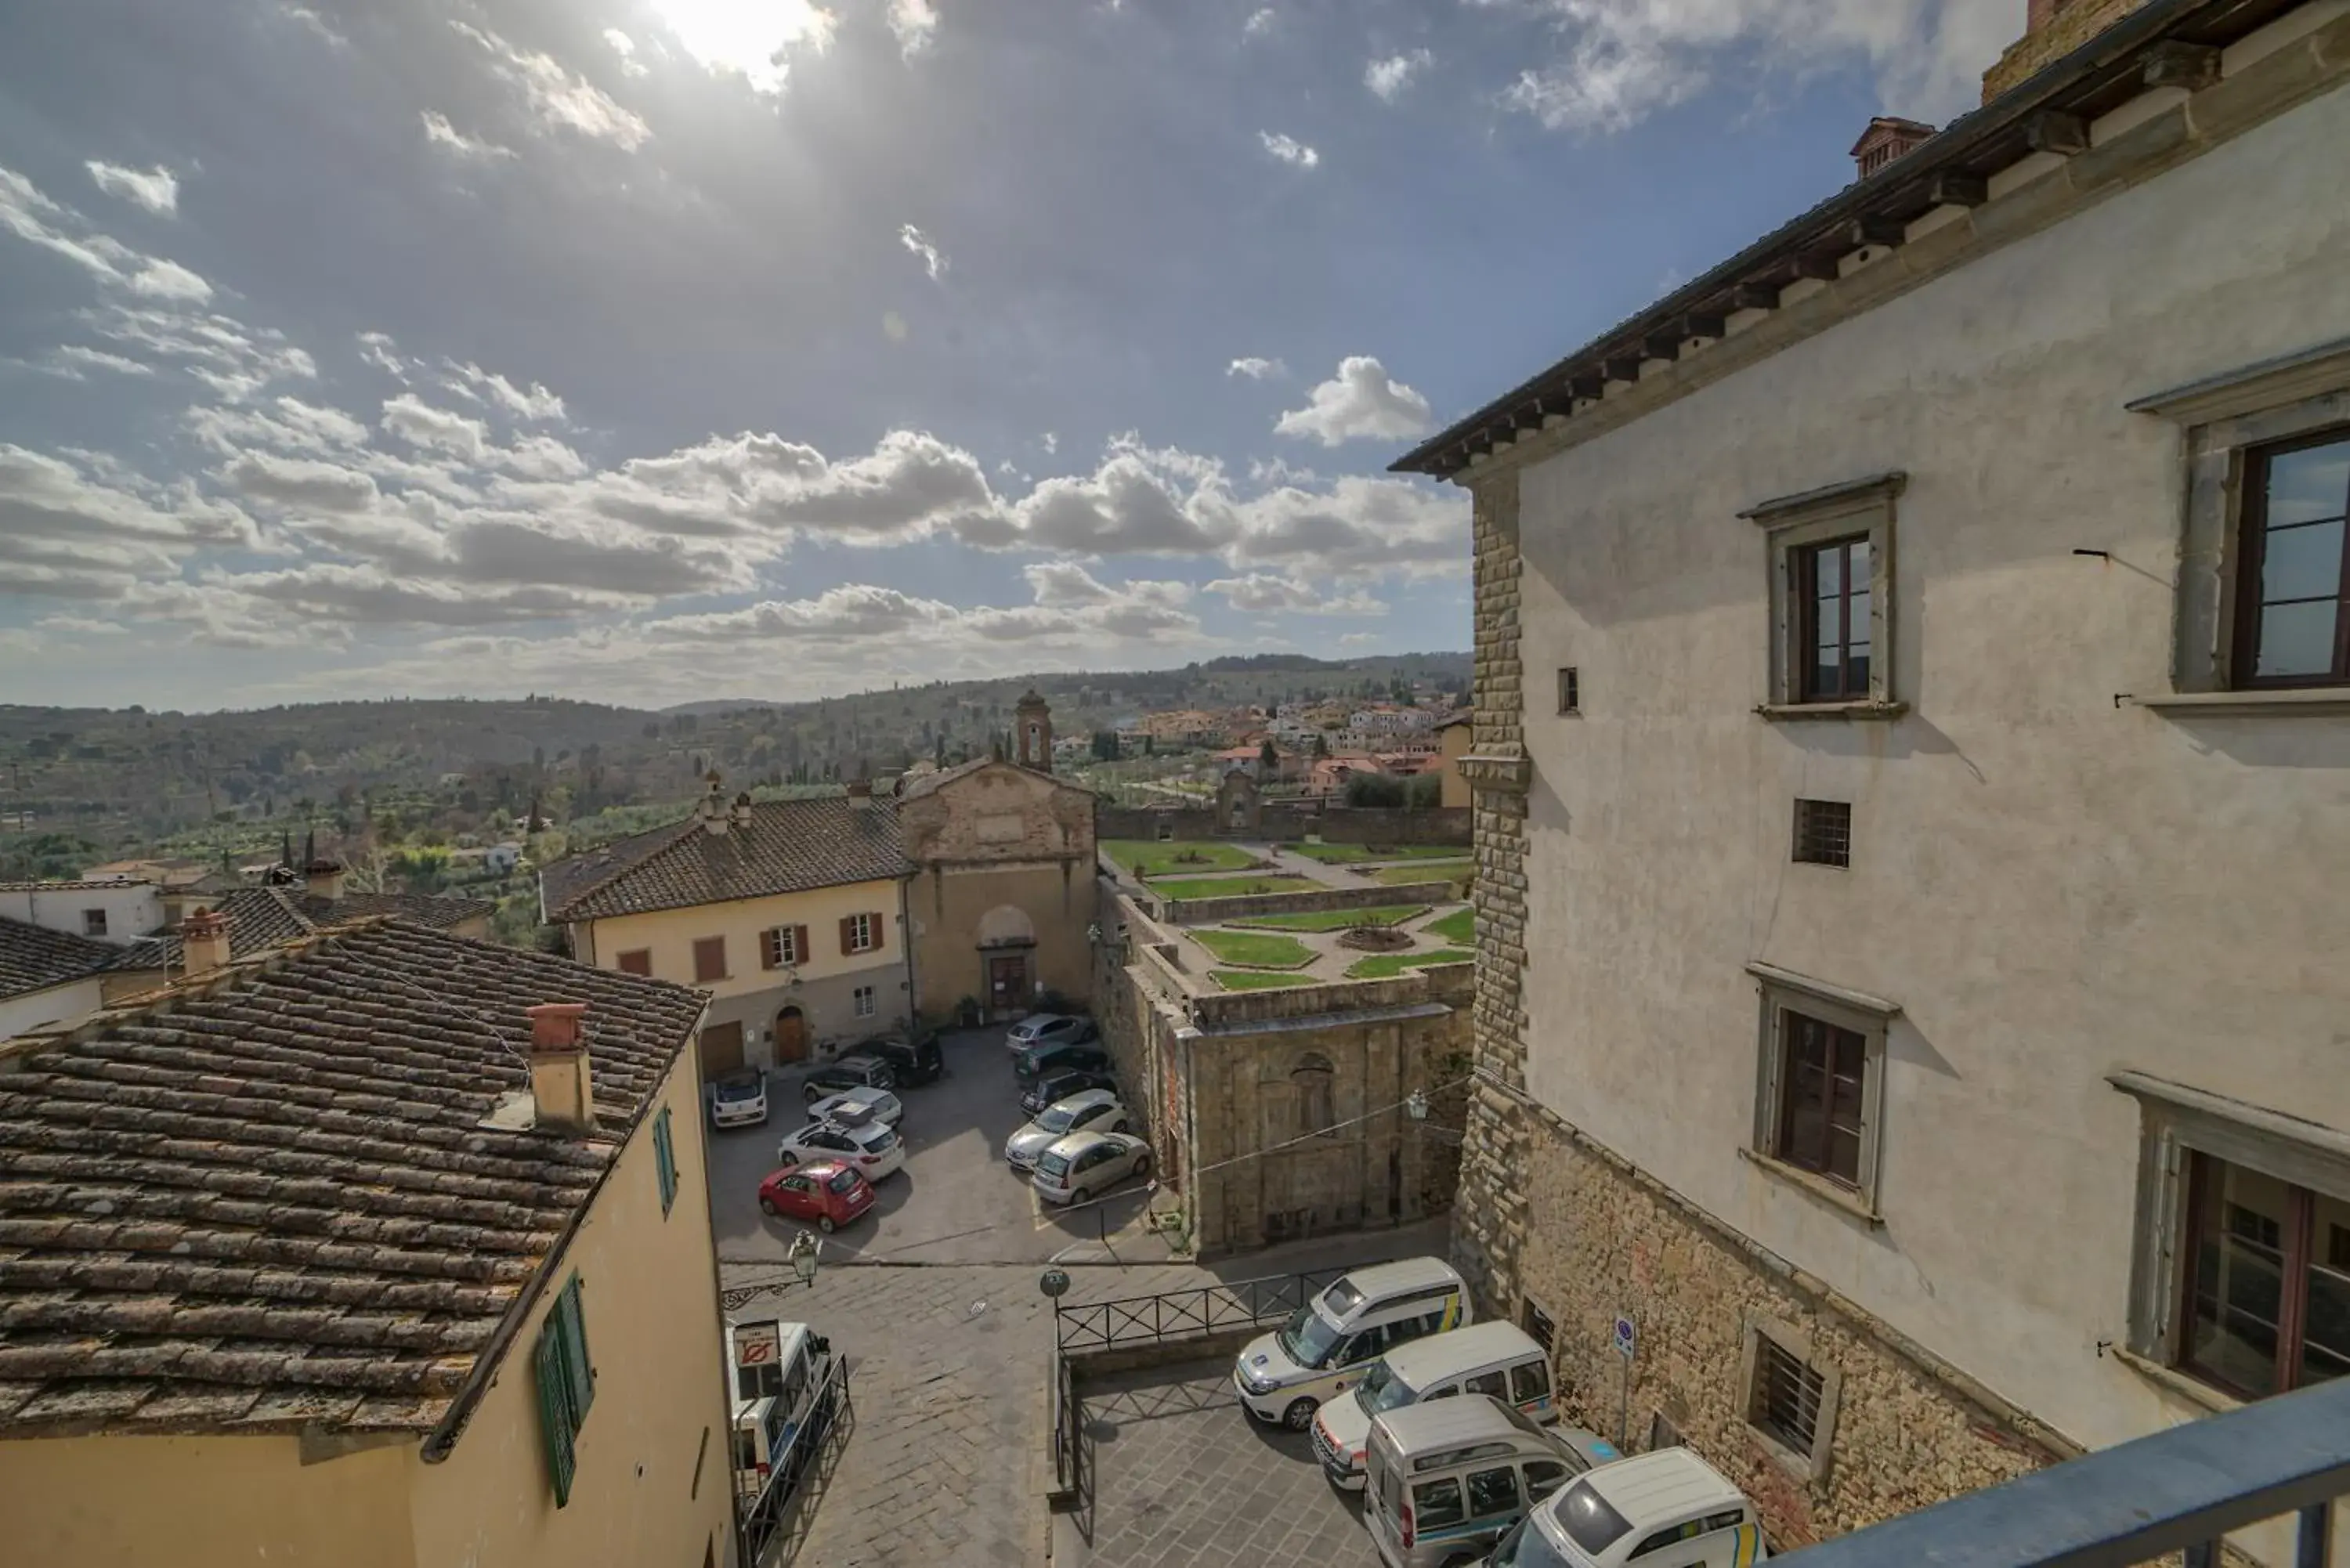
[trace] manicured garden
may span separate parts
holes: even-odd
[[[1440,861],[1432,860],[1378,868],[1370,872],[1367,880],[1380,885],[1403,885],[1450,879],[1459,893],[1474,872],[1475,863],[1468,858]]]
[[[1112,839],[1103,841],[1098,847],[1128,874],[1146,879],[1162,875],[1245,869],[1253,865],[1255,857],[1235,845],[1213,842],[1172,842]]]
[[[1417,859],[1458,858],[1466,853],[1465,846],[1457,845],[1427,845],[1384,846],[1350,844],[1289,843],[1281,847],[1326,865],[1343,865]]]
[[[1456,946],[1468,946],[1473,940],[1473,909],[1463,907],[1419,929],[1422,932]]]
[[[1305,877],[1288,875],[1267,876],[1153,879],[1149,889],[1162,898],[1171,900],[1192,899],[1305,890],[1317,886]]]
[[[1394,978],[1408,970],[1440,964],[1472,961],[1475,955],[1471,951],[1455,949],[1447,949],[1438,951],[1377,955],[1357,961],[1346,971],[1346,978],[1358,980]]]
[[[1212,978],[1226,991],[1245,991],[1302,987],[1318,982],[1301,975],[1270,971],[1238,971],[1218,970],[1211,971]]]
[[[1273,970],[1299,970],[1313,964],[1317,954],[1292,936],[1220,929],[1194,929],[1187,934],[1222,962],[1253,968]]]
[[[1397,925],[1426,913],[1430,905],[1402,905],[1374,908],[1260,916],[1232,920],[1228,924],[1253,929],[1315,931],[1341,930],[1362,925]]]

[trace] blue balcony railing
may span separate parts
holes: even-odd
[[[2147,1436],[1793,1553],[1781,1561],[1804,1568],[2124,1568],[2181,1552],[2188,1568],[2218,1568],[2221,1538],[2263,1521],[2295,1516],[2293,1568],[2327,1568],[2334,1500],[2350,1493],[2350,1378],[2344,1378]]]

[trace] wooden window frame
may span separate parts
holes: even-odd
[[[1853,675],[1854,648],[1868,648],[1873,664],[1874,645],[1866,640],[1870,626],[1853,626],[1854,551],[1868,549],[1870,537],[1866,531],[1791,547],[1789,554],[1790,587],[1798,629],[1791,650],[1798,701],[1807,704],[1866,701],[1871,692],[1867,682]],[[1832,689],[1819,682],[1823,596],[1819,589],[1820,562],[1832,555],[1839,563],[1838,587],[1835,599],[1837,619],[1834,647],[1837,649],[1835,683]]]
[[[1873,1224],[1882,1224],[1878,1198],[1885,1116],[1887,1034],[1900,1010],[1899,1003],[1755,961],[1746,967],[1759,985],[1758,1059],[1753,1120],[1744,1155],[1764,1170]],[[1787,1159],[1778,1152],[1790,1070],[1791,1038],[1784,1022],[1793,1013],[1859,1035],[1862,1041],[1861,1131],[1855,1180],[1849,1184]]]
[[[83,930],[84,937],[96,939],[104,938],[109,934],[109,912],[104,907],[85,909],[81,911]]]
[[[2335,622],[2332,667],[2321,674],[2262,677],[2257,672],[2261,634],[2263,628],[2262,577],[2269,536],[2267,514],[2270,466],[2275,458],[2314,448],[2350,443],[2350,425],[2341,425],[2242,449],[2239,458],[2242,472],[2234,544],[2235,565],[2229,588],[2231,645],[2230,669],[2232,688],[2247,691],[2303,690],[2350,685],[2350,538],[2346,538],[2334,587]],[[2350,536],[2350,491],[2345,491],[2345,534]],[[2287,524],[2293,528],[2321,524]]]
[[[1760,504],[1738,514],[1761,527],[1765,536],[1771,634],[1767,665],[1767,695],[1756,711],[1764,718],[1894,718],[1906,711],[1896,680],[1894,581],[1897,501],[1906,488],[1907,475],[1892,472]],[[1865,688],[1829,696],[1809,692],[1809,563],[1821,546],[1865,539],[1869,548],[1869,669]]]
[[[769,970],[795,967],[806,961],[806,926],[787,924],[767,929],[760,933],[763,967]]]
[[[1744,1320],[1739,1386],[1742,1399],[1741,1415],[1750,1438],[1767,1456],[1796,1480],[1815,1483],[1825,1478],[1831,1467],[1841,1398],[1842,1371],[1819,1353],[1812,1337],[1791,1323],[1763,1314],[1753,1314]],[[1771,1348],[1820,1379],[1811,1444],[1807,1449],[1791,1446],[1783,1434],[1755,1420],[1767,1371],[1766,1340]]]
[[[652,974],[652,958],[650,947],[619,951],[614,956],[615,968],[619,972],[630,973],[650,979]],[[630,960],[640,961],[641,967],[631,967]]]
[[[691,947],[694,983],[701,984],[729,979],[726,940],[723,934],[692,939]],[[716,956],[716,973],[705,972],[704,954],[714,950]]]
[[[854,988],[852,993],[853,1015],[859,1018],[868,1018],[878,1016],[878,989],[873,985],[868,984]]]
[[[840,924],[841,947],[844,956],[858,956],[881,950],[881,920],[878,914],[861,912],[842,917]]]
[[[1865,1033],[1794,1007],[1782,1007],[1778,1016],[1779,1049],[1788,1056],[1781,1067],[1776,1122],[1769,1155],[1821,1179],[1859,1190],[1860,1146],[1866,1139],[1865,1113],[1858,1105],[1867,1075],[1867,1041]],[[1837,1158],[1836,1084],[1852,1081],[1856,1113],[1865,1118],[1850,1128],[1852,1170],[1841,1170]],[[1799,1061],[1808,1041],[1822,1046],[1822,1081],[1816,1099],[1804,1092]],[[1798,1136],[1802,1112],[1818,1112],[1817,1147],[1806,1147]]]

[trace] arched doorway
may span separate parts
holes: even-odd
[[[776,1016],[775,1026],[775,1056],[778,1064],[804,1060],[807,1053],[807,1029],[804,1013],[798,1006],[785,1006]]]

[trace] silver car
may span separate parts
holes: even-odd
[[[902,1102],[889,1090],[871,1087],[855,1087],[808,1104],[807,1116],[810,1122],[833,1121],[838,1122],[876,1121],[896,1129],[904,1115]]]
[[[1056,1141],[1075,1132],[1101,1129],[1121,1133],[1128,1129],[1128,1113],[1115,1093],[1102,1088],[1075,1094],[1048,1106],[1033,1120],[1012,1134],[1003,1149],[1007,1164],[1023,1172],[1033,1171],[1039,1158]]]
[[[1069,1135],[1052,1144],[1040,1157],[1031,1184],[1043,1200],[1053,1204],[1081,1204],[1129,1177],[1147,1177],[1150,1168],[1150,1148],[1144,1140],[1129,1134],[1088,1130]]]

